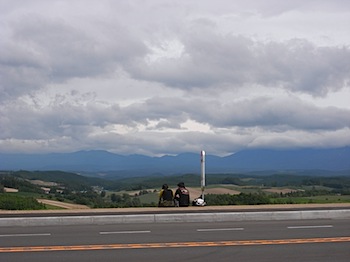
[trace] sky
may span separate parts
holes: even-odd
[[[261,148],[284,149],[307,148],[333,148],[350,146],[350,0],[295,0],[291,1],[269,0],[260,1],[210,0],[149,0],[145,1],[129,0],[72,0],[68,1],[26,0],[0,0],[0,153],[36,153],[73,152],[83,150],[105,150],[123,155],[138,154],[153,156],[169,155],[204,150],[209,154],[223,156],[247,149]]]

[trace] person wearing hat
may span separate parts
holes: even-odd
[[[162,189],[160,192],[159,197],[159,201],[158,206],[161,207],[170,207],[174,206],[173,191],[170,189],[169,189],[167,184],[163,184]]]
[[[190,203],[190,197],[188,189],[185,186],[184,182],[180,182],[179,184],[178,182],[178,187],[176,191],[175,190],[175,195],[174,199],[175,201],[175,205],[179,207],[188,207]]]

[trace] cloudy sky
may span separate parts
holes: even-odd
[[[72,1],[22,0],[0,0],[0,153],[27,153],[72,152],[80,150],[105,150],[122,154],[142,154],[155,156],[185,152],[198,152],[203,149],[209,154],[224,155],[248,148],[321,148],[350,146],[350,0],[295,0],[291,1],[269,0],[259,1],[211,0],[149,0],[145,1],[127,0]]]

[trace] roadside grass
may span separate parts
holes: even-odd
[[[271,198],[272,205],[273,204],[310,204],[312,203],[317,204],[321,204],[342,203],[350,203],[350,195],[341,195],[337,196],[333,195],[319,195],[321,196],[305,197],[296,197],[276,198]]]
[[[141,203],[144,204],[150,205],[151,204],[157,205],[158,204],[158,200],[159,192],[154,192],[150,193],[137,196],[140,200]]]
[[[45,209],[52,210],[61,210],[66,209],[58,206],[57,206],[46,204],[43,205],[47,208]]]
[[[323,196],[320,196],[308,197],[308,199],[315,202],[316,203],[350,203],[350,195],[327,195]]]

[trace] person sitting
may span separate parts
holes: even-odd
[[[188,189],[185,186],[184,182],[180,182],[178,185],[178,187],[175,193],[175,198],[174,196],[176,206],[181,207],[188,207],[190,203],[190,197]]]
[[[169,188],[167,184],[165,184],[162,186],[162,190],[160,192],[159,197],[159,201],[158,206],[161,207],[172,207],[174,206],[173,191],[170,189]]]

